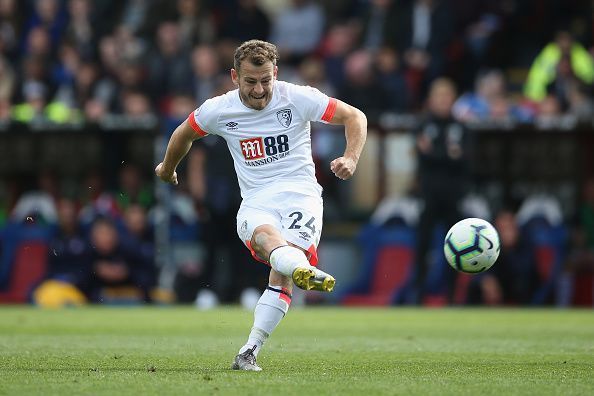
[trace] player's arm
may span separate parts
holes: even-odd
[[[177,185],[178,183],[176,168],[180,162],[190,149],[193,141],[201,137],[195,131],[189,124],[187,119],[176,128],[171,137],[168,144],[163,162],[158,165],[155,170],[156,175],[163,181]]]
[[[364,113],[360,110],[337,99],[337,105],[334,115],[330,121],[331,124],[345,125],[346,148],[343,156],[337,158],[331,162],[330,166],[333,173],[339,178],[345,180],[353,176],[365,142],[367,134],[367,119]]]

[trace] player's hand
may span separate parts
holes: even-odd
[[[330,164],[330,168],[335,175],[337,177],[343,180],[346,180],[352,177],[356,169],[357,163],[354,159],[347,157],[340,157],[333,160]]]
[[[163,165],[163,163],[159,163],[155,169],[155,173],[162,181],[176,185],[178,184],[177,174],[176,171],[170,172],[166,171]]]

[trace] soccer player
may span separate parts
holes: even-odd
[[[316,268],[317,260],[316,249],[321,235],[323,206],[321,186],[317,183],[311,151],[310,120],[345,125],[346,145],[344,155],[332,161],[329,166],[337,177],[344,180],[349,179],[355,171],[367,134],[367,118],[361,111],[339,100],[327,96],[314,88],[277,81],[277,67],[278,53],[274,44],[257,40],[250,40],[240,45],[235,52],[231,78],[237,89],[207,100],[176,128],[169,142],[164,159],[155,169],[157,176],[165,182],[178,184],[176,167],[189,150],[193,141],[209,134],[219,135],[225,139],[232,156],[241,191],[242,201],[237,216],[237,233],[255,258],[271,266],[269,285],[260,298],[255,309],[253,326],[246,344],[239,351],[231,368],[239,370],[260,371],[256,358],[263,344],[287,312],[290,304],[293,283],[304,290],[332,291],[336,280],[330,275]]]

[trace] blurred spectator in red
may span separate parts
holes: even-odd
[[[568,79],[575,79],[590,87],[594,82],[594,61],[592,57],[582,45],[574,40],[571,34],[567,31],[560,31],[555,35],[555,40],[544,47],[534,61],[530,69],[524,89],[525,96],[534,101],[542,101],[551,90],[556,90],[561,97],[563,96],[560,91]]]
[[[316,50],[321,41],[325,26],[325,16],[323,8],[315,2],[310,0],[291,0],[290,6],[282,10],[277,17],[274,22],[270,41],[277,45],[281,60],[286,63],[294,65],[298,64],[304,57]]]

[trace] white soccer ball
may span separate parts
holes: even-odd
[[[498,234],[494,227],[488,222],[482,219],[476,218],[468,218],[458,222],[452,226],[446,235],[444,243],[444,254],[449,264],[458,271],[469,273],[478,273],[488,270],[496,261],[500,252],[500,243]]]

